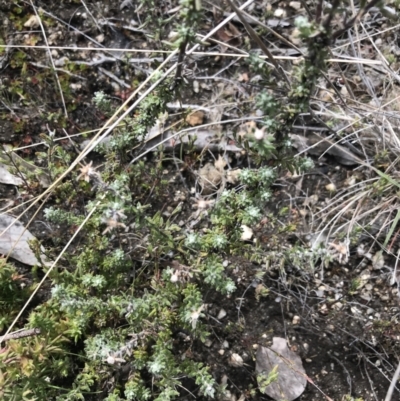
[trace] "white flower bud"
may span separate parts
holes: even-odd
[[[174,283],[178,282],[179,278],[176,272],[174,272],[173,276],[172,274],[170,280],[173,284]]]
[[[261,141],[264,137],[265,136],[264,129],[259,129],[257,128],[254,132],[254,137],[257,141]]]

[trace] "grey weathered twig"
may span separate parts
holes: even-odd
[[[35,328],[33,329],[23,330],[12,333],[9,334],[4,336],[2,339],[2,341],[9,341],[7,340],[22,338],[37,335],[41,333],[41,331],[39,328]]]
[[[397,368],[394,374],[385,399],[385,401],[390,401],[392,397],[394,389],[396,385],[396,383],[400,374],[400,360],[397,367]]]

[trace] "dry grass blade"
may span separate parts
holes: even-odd
[[[40,16],[37,11],[36,7],[34,5],[32,0],[30,0],[30,3],[35,13],[36,17],[37,20],[40,26],[44,40],[46,44],[47,51],[50,59],[54,75],[58,88],[63,105],[65,117],[67,117],[68,119],[68,114],[65,102],[64,96],[58,76],[56,71],[56,67],[50,50],[48,46],[48,43],[46,33]]]

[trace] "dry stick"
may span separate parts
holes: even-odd
[[[63,105],[65,117],[68,118],[68,114],[66,106],[64,97],[59,79],[56,71],[56,67],[50,50],[48,49],[49,58],[51,62],[52,67],[54,71],[55,80],[56,80],[60,95]],[[40,17],[32,1],[33,0],[30,0],[30,3],[35,13],[37,20],[40,25],[44,40],[48,48],[48,42],[45,30]]]
[[[344,28],[340,29],[337,31],[332,33],[332,41],[334,41],[340,36],[354,26],[356,22],[360,20],[370,9],[380,2],[380,0],[371,0],[370,2],[366,4],[363,8],[361,8],[355,16],[347,22]],[[334,5],[332,8],[334,9]],[[333,19],[333,14],[332,17]]]
[[[215,38],[209,38],[208,41],[213,42],[220,45],[228,49],[232,49],[238,53],[223,53],[209,52],[202,54],[209,57],[210,56],[230,56],[234,57],[239,58],[249,57],[249,53],[234,46],[222,41]],[[200,38],[203,43],[204,43],[204,35],[197,33],[196,36]],[[191,54],[196,54],[200,55],[202,53],[198,52],[194,52]]]
[[[340,0],[333,0],[330,11],[328,15],[322,23],[322,25],[325,31],[328,32],[330,28],[331,22],[333,19],[335,15],[336,11],[340,4]],[[330,40],[334,41],[335,37]],[[346,31],[345,29],[344,32]]]
[[[392,397],[394,389],[396,385],[396,383],[400,374],[400,360],[397,367],[388,390],[387,394],[385,398],[385,401],[390,401]]]
[[[299,52],[303,57],[304,55],[303,51],[296,46],[291,42],[276,32],[271,28],[246,12],[242,12],[243,15],[247,18],[253,21],[258,25],[262,27],[268,31],[270,33],[276,37],[276,38],[295,50]],[[275,59],[277,59],[277,57],[273,56],[271,56]]]
[[[223,124],[235,123],[243,121],[257,121],[263,118],[263,116],[253,117],[255,116],[248,116],[250,117],[233,118],[229,120],[225,120],[217,122],[213,122],[194,127],[187,128],[177,132],[167,139],[159,143],[161,144],[183,133],[192,131],[196,131],[201,128],[206,128],[214,125]],[[55,142],[61,141],[66,139],[70,140],[72,146],[74,146],[78,153],[80,152],[72,141],[71,138],[78,136],[85,135],[99,131],[99,129],[95,129],[97,130],[92,130],[70,135],[66,133],[68,135],[58,138],[54,139],[54,143]],[[195,105],[190,105],[182,104],[184,105],[175,106],[172,104],[167,106],[173,109],[180,108],[186,109],[184,108],[196,109],[200,110],[209,111],[209,108],[204,107]],[[13,148],[13,151],[19,151],[41,145],[45,145],[47,142],[39,142],[37,143],[17,148]],[[184,120],[180,120],[176,122],[165,128],[165,132],[180,124]],[[9,210],[12,211],[26,204],[33,202],[36,198],[25,202]],[[144,143],[147,143],[155,137],[144,139]],[[224,103],[220,106],[229,105],[227,106],[234,105],[234,103]],[[140,146],[140,144],[133,148],[134,149]],[[314,126],[309,128],[315,130]],[[232,115],[225,114],[229,117]]]
[[[323,5],[323,0],[318,0],[318,2],[315,13],[315,20],[317,24],[320,24],[321,20]],[[306,4],[306,3],[302,1],[302,4]],[[311,16],[310,13],[309,16]],[[307,8],[306,9],[307,11]]]
[[[375,92],[372,86],[370,81],[366,75],[363,67],[361,64],[357,64],[356,66],[358,73],[364,84],[364,86],[367,92],[371,97],[374,101],[375,103],[379,103]],[[348,35],[348,36],[350,40],[350,47],[353,54],[356,54],[355,44],[354,43],[351,32],[349,30]],[[360,55],[361,51],[360,46],[360,42],[357,42],[358,52]],[[357,39],[359,38],[358,30],[356,28],[355,30]]]
[[[107,125],[110,124],[119,113],[129,103],[160,69],[162,69],[177,52],[175,49],[166,59],[136,90],[113,115],[106,123],[81,153],[71,164],[69,168],[42,194],[22,213],[19,216],[19,218],[24,214],[40,200],[50,193],[93,149],[96,145],[110,133],[114,127],[120,123],[136,106],[164,80],[166,76],[176,68],[177,62],[156,82],[136,101],[111,125],[106,129]],[[94,212],[101,201],[99,201],[78,228],[74,235],[60,253],[23,307],[9,327],[6,333],[0,340],[1,342],[5,335],[9,334],[12,329],[27,307],[56,264],[60,259],[74,239]],[[210,37],[229,21],[234,18],[235,14],[233,13],[223,21],[209,33],[206,37]],[[14,222],[7,227],[0,233],[0,237],[11,227],[16,223]],[[245,8],[255,0],[249,0],[240,7]],[[186,53],[189,54],[199,47],[199,43]],[[101,134],[105,129],[105,133]]]
[[[390,283],[391,286],[396,283],[396,285],[398,292],[398,298],[400,295],[400,287],[399,289],[400,280],[398,280],[397,276],[399,257],[400,259],[400,247],[397,252],[397,254],[395,258],[396,259],[395,266],[393,270],[392,277]]]
[[[383,65],[386,67],[390,66],[389,65],[389,63],[385,57],[379,49],[375,43],[372,39],[370,34],[369,33],[366,29],[363,22],[360,21],[360,25],[371,44],[384,62]],[[357,39],[359,39],[359,35],[360,36],[357,32]],[[353,41],[352,43],[354,44],[355,42]]]
[[[283,78],[290,87],[290,82],[282,68],[276,61],[268,49],[254,30],[246,20],[241,12],[231,0],[228,0],[228,2],[233,9],[240,20],[245,27],[248,33],[253,40],[259,45],[262,50],[267,56],[271,63],[274,65],[276,73],[282,78]]]
[[[342,362],[330,352],[328,352],[328,355],[338,363],[342,368],[347,376],[347,381],[349,385],[349,394],[352,394],[352,380],[351,375],[348,370]]]
[[[174,51],[170,50],[144,49],[135,49],[137,48],[126,49],[106,47],[95,41],[94,43],[101,47],[89,47],[81,46],[83,47],[69,46],[59,46],[31,45],[27,45],[21,44],[17,45],[9,44],[0,44],[0,48],[21,48],[26,49],[33,48],[31,49],[58,50],[71,50],[76,52],[83,51],[95,51],[114,52],[123,50],[124,52],[131,53],[150,53],[165,54],[169,54]],[[109,58],[116,59],[116,55]]]
[[[353,344],[361,340],[359,338],[355,336],[351,333],[340,327],[338,329],[350,336],[354,339],[352,347],[353,348],[362,356],[364,361],[368,362],[372,367],[377,369],[387,381],[391,381],[390,379],[381,368],[377,367],[374,362],[373,362],[365,356],[364,352],[356,346]],[[361,345],[362,344],[371,350],[371,352],[377,354],[378,358],[385,362],[386,363],[388,367],[393,368],[389,361],[376,351],[372,346],[367,343],[369,342],[361,341]]]
[[[33,198],[18,204],[15,206],[11,208],[7,209],[7,207],[4,207],[0,209],[0,211],[5,210],[7,210],[3,213],[0,213],[0,217],[1,216],[6,213],[12,212],[35,201],[36,201],[37,197],[35,197]],[[5,232],[4,230],[1,234],[0,232],[0,237]]]
[[[53,69],[53,67],[40,63],[34,62],[29,62],[30,65],[40,68],[47,69],[52,69],[52,70],[61,72],[75,78],[85,81],[88,79],[86,78],[76,74],[71,73],[71,72],[64,69],[60,68]]]
[[[91,42],[97,45],[102,48],[104,48],[104,46],[100,43],[88,35],[84,32],[78,29],[74,26],[72,25],[52,14],[41,8],[41,12],[46,15],[66,26],[71,30],[78,32],[81,35],[87,39]],[[22,2],[26,3],[28,2],[24,1]],[[117,49],[120,50],[122,49]]]
[[[32,328],[34,329],[23,330],[19,331],[3,336],[2,341],[7,341],[13,339],[17,339],[32,336],[40,334],[41,332],[40,328]]]
[[[102,31],[96,19],[90,11],[86,4],[83,0],[81,0],[81,2],[83,5],[87,13],[89,14],[96,26],[99,31],[99,32],[103,32]]]
[[[344,82],[344,84],[352,99],[353,100],[355,100],[355,98],[354,94],[342,69],[338,66],[339,73],[342,78]],[[340,99],[343,100],[341,96],[340,90],[339,92],[336,88],[336,86],[329,80],[328,76],[325,76],[325,79],[328,80],[329,84],[334,88],[337,90],[334,91],[338,94]],[[329,48],[328,50],[330,55],[333,56],[333,53],[331,49]],[[345,105],[347,104],[345,103],[344,103]],[[357,65],[359,64],[358,62]]]
[[[375,400],[375,401],[379,401],[379,400],[374,389],[373,381],[372,380],[368,372],[367,365],[364,357],[363,359],[363,364],[365,372],[366,375],[370,386],[370,388],[374,396]]]

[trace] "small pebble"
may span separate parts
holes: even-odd
[[[331,183],[329,184],[327,184],[325,188],[330,192],[335,192],[336,190],[336,188],[335,184]]]
[[[229,359],[229,364],[233,367],[242,367],[244,362],[243,361],[242,357],[238,354],[237,353],[233,353]]]
[[[291,1],[289,4],[290,7],[296,10],[300,10],[301,6],[301,2],[297,1]]]
[[[279,8],[275,10],[274,15],[275,17],[280,18],[285,18],[286,16],[286,11],[283,9]]]

